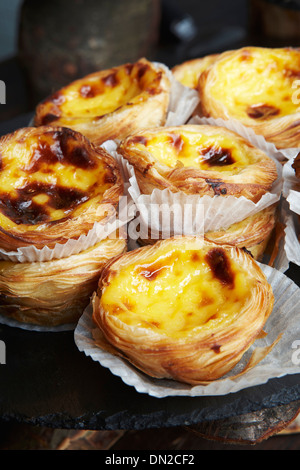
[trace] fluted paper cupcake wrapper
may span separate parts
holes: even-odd
[[[88,306],[78,323],[74,333],[75,343],[80,352],[91,358],[101,366],[109,369],[111,373],[118,377],[126,384],[135,388],[137,392],[160,398],[174,396],[186,396],[190,397],[227,395],[251,387],[267,383],[270,379],[283,377],[287,375],[300,374],[300,288],[284,274],[268,266],[260,265],[273,289],[275,298],[274,309],[265,326],[264,330],[267,334],[266,338],[256,340],[235,368],[221,380],[215,381],[207,385],[187,385],[175,381],[162,379],[154,379],[136,369],[125,360],[102,350],[98,347],[96,342],[97,330],[92,320],[91,314],[92,308]],[[252,368],[241,374],[247,365],[252,354],[256,351],[262,351],[266,349],[271,351],[263,359]]]
[[[164,63],[154,62],[155,65],[164,69],[171,83],[171,87],[170,98],[165,125],[166,126],[174,126],[184,124],[190,119],[198,105],[200,101],[199,94],[197,91],[190,88],[182,84],[176,80],[172,72]]]

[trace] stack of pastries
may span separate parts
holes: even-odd
[[[154,189],[168,189],[174,193],[182,192],[192,196],[227,197],[225,196],[243,197],[257,204],[263,196],[270,191],[278,176],[275,162],[263,151],[255,147],[238,134],[223,127],[211,125],[187,125],[172,127],[161,127],[138,132],[124,139],[120,144],[118,150],[122,155],[135,169],[136,178],[142,194],[151,194]],[[256,259],[262,259],[276,223],[276,203],[272,205],[224,229],[205,231],[205,235],[208,239],[233,244],[240,247],[246,247]],[[148,236],[140,239],[141,244],[154,243],[149,230]]]
[[[65,247],[69,240],[82,240],[98,224],[106,225],[117,209],[119,198],[123,193],[123,182],[119,168],[113,158],[104,150],[95,148],[84,136],[68,128],[41,126],[20,129],[0,139],[1,160],[0,179],[0,247],[3,253],[15,253],[25,248],[30,248],[37,252],[47,247],[55,253],[50,261],[21,262],[8,259],[0,261],[0,312],[7,317],[20,322],[42,326],[53,326],[76,323],[88,303],[103,266],[108,259],[123,252],[126,245],[125,238],[121,237],[111,240],[103,240],[76,254],[59,259],[59,247]]]
[[[171,127],[166,125],[172,90],[172,81],[165,65],[141,59],[135,63],[122,65],[83,77],[57,91],[37,106],[32,126],[1,138],[0,249],[10,252],[24,247],[51,248],[88,234],[96,222],[105,224],[116,210],[124,188],[120,170],[115,160],[101,146],[106,140],[115,139],[120,156],[133,167],[141,194],[149,195],[155,190],[168,190],[172,193],[220,198],[231,196],[257,204],[272,188],[278,177],[276,164],[272,158],[237,133],[216,125],[183,124]],[[19,321],[40,325],[57,325],[76,322],[92,297],[93,321],[98,330],[100,347],[124,358],[149,376],[176,380],[190,384],[206,383],[221,378],[232,369],[261,333],[273,308],[274,298],[271,287],[256,261],[262,257],[276,225],[277,204],[273,204],[225,229],[210,230],[203,236],[169,238],[165,240],[140,240],[144,246],[127,252],[126,235],[102,240],[75,255],[43,262],[20,263],[6,260],[0,261],[0,313]],[[199,93],[199,104],[193,112],[201,116],[237,120],[250,127],[281,149],[298,145],[300,115],[290,102],[292,81],[300,69],[300,52],[292,49],[270,50],[250,47],[179,64],[172,72],[176,80]],[[279,93],[270,93],[275,86]]]

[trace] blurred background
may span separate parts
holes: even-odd
[[[245,45],[288,46],[298,46],[300,30],[300,0],[209,0],[113,0],[0,0],[0,79],[5,81],[7,88],[6,104],[0,105],[0,120],[5,122],[23,113],[31,112],[37,103],[52,92],[71,81],[94,71],[136,60],[143,56],[153,60],[159,60],[171,67],[186,60]]]
[[[107,68],[144,57],[163,62],[170,67],[187,60],[248,45],[268,46],[273,47],[300,46],[300,0],[107,0],[0,0],[0,79],[6,83],[6,104],[0,104],[0,121],[2,134],[16,126],[21,116],[24,123],[24,115],[31,115],[37,103],[52,92],[71,81],[94,71]],[[43,449],[48,448],[78,449],[137,448],[148,443],[149,448],[180,449],[208,448],[219,449],[223,446],[203,441],[186,429],[161,430],[137,432],[110,431],[95,433],[87,431],[70,433],[66,431],[32,427],[8,425],[0,427],[0,449],[15,448]],[[300,448],[299,421],[294,421],[285,433],[289,435],[289,442],[281,435],[272,441],[260,444],[257,448],[267,449],[280,448]]]

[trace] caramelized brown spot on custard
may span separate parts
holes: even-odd
[[[52,113],[47,113],[46,115],[42,117],[42,121],[41,124],[43,125],[47,125],[56,120],[60,117],[59,116]]]
[[[169,134],[169,137],[171,145],[175,148],[178,153],[180,153],[182,150],[184,145],[184,141],[180,135],[173,134]]]
[[[148,266],[144,266],[140,268],[139,273],[142,276],[146,279],[150,281],[152,281],[156,279],[166,268],[166,267],[159,264],[159,263],[155,263],[153,264]]]
[[[1,212],[16,224],[33,225],[40,223],[44,223],[50,220],[48,208],[50,207],[57,210],[62,209],[70,212],[75,206],[88,200],[89,196],[85,193],[72,188],[54,186],[38,182],[34,182],[28,184],[23,187],[16,190],[17,195],[14,197],[2,193],[0,201],[0,208]],[[42,194],[47,196],[47,203],[41,205],[35,202],[32,198]]]
[[[134,145],[136,144],[140,144],[146,146],[148,141],[147,141],[146,137],[137,135],[130,138],[129,143]]]
[[[295,79],[300,78],[300,69],[296,70],[289,69],[285,69],[284,71],[284,75],[288,78],[290,78]]]
[[[141,79],[146,73],[149,69],[149,68],[148,64],[138,64],[138,70],[137,75],[138,79]]]
[[[205,162],[206,163],[211,166],[224,166],[233,164],[235,161],[233,157],[230,149],[226,149],[212,146],[205,149],[202,149],[200,153],[202,157]]]
[[[220,281],[222,285],[232,288],[234,287],[234,274],[231,269],[230,262],[227,256],[225,251],[221,248],[212,248],[207,254],[205,258],[206,262],[210,267],[212,271],[214,277]]]
[[[191,256],[191,261],[194,262],[200,262],[200,258],[201,259],[199,255],[196,251],[194,251]]]
[[[267,119],[274,116],[278,115],[281,111],[279,109],[271,105],[263,104],[259,104],[257,105],[252,105],[248,107],[247,112],[248,116],[253,119]]]
[[[52,102],[56,105],[58,106],[64,103],[65,102],[65,98],[63,94],[59,91],[58,91],[52,95]]]
[[[62,131],[55,131],[52,135],[53,138],[47,139],[47,135],[39,137],[38,143],[33,152],[30,162],[23,170],[29,173],[33,173],[41,170],[44,164],[53,165],[57,163],[68,164],[78,168],[87,169],[94,168],[96,162],[90,157],[90,153],[83,147],[82,143],[78,142],[71,131],[66,130]]]
[[[211,349],[217,354],[219,354],[221,349],[221,346],[216,344],[217,345],[214,345]]]
[[[203,296],[201,299],[201,301],[199,303],[199,307],[201,308],[205,306],[212,305],[214,302],[215,301],[211,298],[207,296]]]
[[[113,71],[113,72],[109,74],[102,78],[103,83],[107,86],[112,87],[112,88],[117,86],[119,84],[119,80],[117,75],[117,71]]]
[[[83,85],[80,89],[79,94],[84,98],[93,98],[95,96],[95,92],[93,88],[89,85]]]

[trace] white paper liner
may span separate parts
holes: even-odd
[[[283,186],[283,195],[287,200],[289,204],[291,211],[295,213],[300,214],[300,181],[296,176],[295,171],[292,166],[294,160],[290,160],[284,165],[283,170],[283,177],[284,181]]]
[[[296,265],[300,266],[300,244],[297,235],[300,231],[299,223],[295,217],[291,212],[287,217],[286,221],[285,236],[285,250],[288,260]]]
[[[170,99],[167,114],[165,126],[174,126],[187,123],[186,122],[192,115],[198,105],[200,100],[198,91],[184,85],[177,81],[174,76],[171,70],[165,64],[158,62],[152,62],[155,66],[164,70],[171,83]]]
[[[137,392],[146,394],[159,398],[174,396],[190,396],[188,397],[226,395],[230,393],[234,393],[247,388],[267,383],[271,379],[300,373],[300,362],[297,358],[297,347],[300,348],[300,289],[295,283],[282,273],[268,266],[260,265],[273,289],[275,300],[274,309],[265,326],[264,331],[269,334],[263,339],[257,339],[238,364],[225,378],[205,386],[200,385],[192,386],[169,380],[154,379],[139,371],[123,359],[101,350],[97,345],[94,339],[95,326],[91,317],[91,306],[87,307],[74,332],[75,343],[79,350],[104,367],[109,369],[111,373],[121,378],[124,383],[135,388]],[[239,373],[247,364],[251,354],[256,348],[264,348],[272,345],[282,333],[280,340],[263,360],[243,375],[233,379],[229,378]]]

